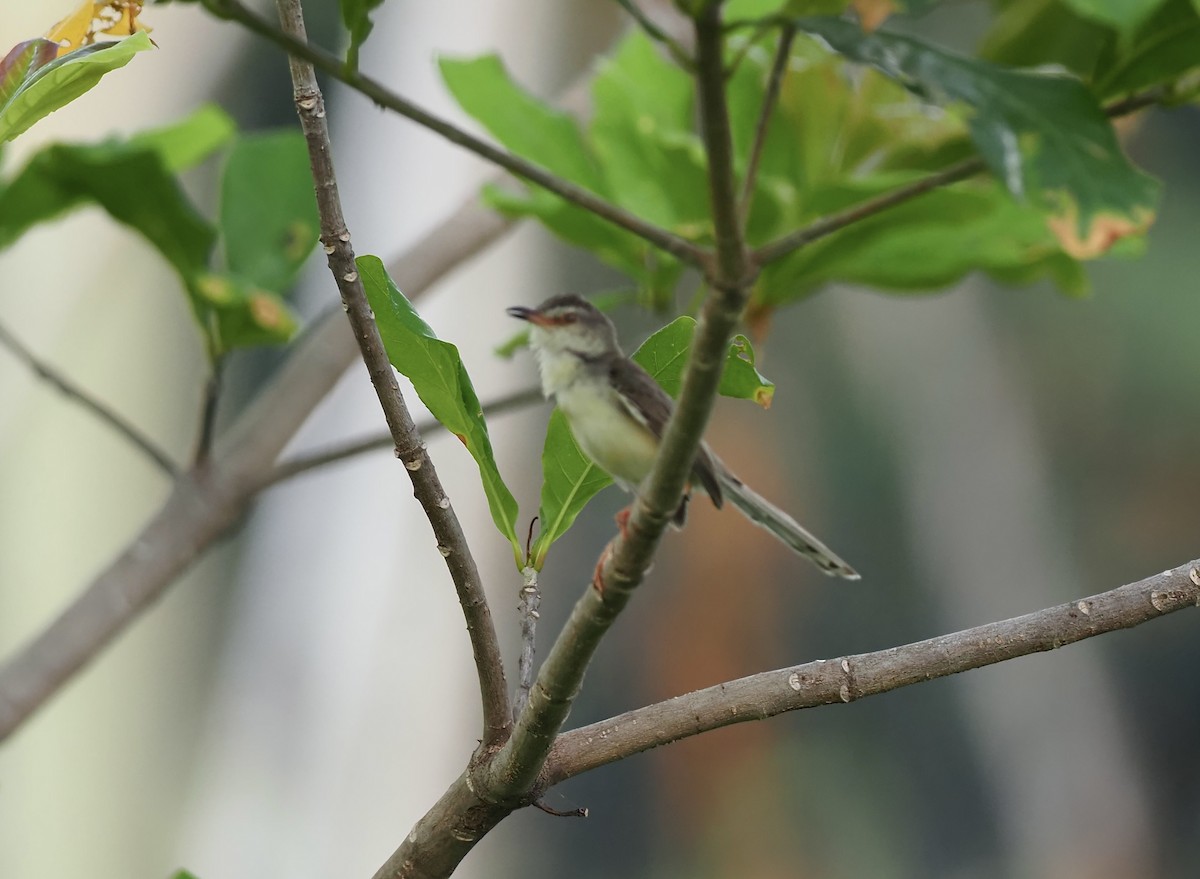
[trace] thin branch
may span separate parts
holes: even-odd
[[[483,740],[486,747],[506,735],[510,724],[508,696],[501,653],[479,572],[459,522],[401,394],[363,288],[339,198],[324,103],[311,63],[291,57],[289,61],[297,110],[308,148],[321,225],[321,237],[332,273],[395,444],[397,457],[402,461],[431,526],[454,583],[467,624],[480,687],[484,723]],[[276,0],[282,30],[300,43],[307,42],[300,0]]]
[[[824,705],[846,703],[880,693],[1070,644],[1090,637],[1138,625],[1176,611],[1200,605],[1200,559],[1169,571],[1090,597],[1020,616],[898,647],[762,673],[700,690],[562,734],[556,743],[547,766],[546,786],[655,747],[735,723],[765,719],[785,712]]]
[[[380,106],[398,113],[461,147],[525,180],[535,184],[625,230],[630,232],[691,265],[702,267],[708,257],[704,249],[609,202],[587,189],[557,176],[519,156],[476,137],[400,96],[373,79],[347,67],[340,59],[330,53],[277,29],[235,0],[203,0],[203,5],[216,16],[240,23],[253,32],[280,47],[293,58],[302,60],[364,95]]]
[[[336,445],[322,451],[296,457],[278,464],[258,484],[259,489],[269,487],[310,471],[366,453],[395,447],[395,443],[390,433],[384,432],[368,438]],[[492,417],[540,402],[544,399],[540,388],[527,388],[498,398],[482,406],[484,416]],[[433,418],[416,425],[418,431],[423,437],[443,430],[444,426]]]
[[[201,408],[200,427],[194,459],[195,465],[199,466],[207,462],[211,453],[212,442],[215,436],[216,426],[225,360],[222,354],[211,360],[211,371],[205,386]]]
[[[783,79],[786,72],[792,43],[796,33],[795,27],[790,23],[783,26],[770,72],[761,110],[757,123],[753,142],[742,187],[740,210],[743,224],[749,216],[753,199],[758,171],[771,118],[778,101]]]
[[[933,190],[970,178],[984,170],[986,166],[982,159],[975,157],[962,160],[944,169],[893,190],[821,218],[756,250],[753,255],[756,262],[761,265],[771,263],[796,250],[847,227]]]
[[[650,38],[662,44],[668,51],[679,66],[688,72],[694,70],[694,60],[679,42],[649,18],[646,14],[634,0],[615,0],[628,13]]]
[[[958,162],[944,169],[843,210],[823,217],[756,250],[753,255],[756,264],[764,265],[777,260],[800,248],[853,224],[933,190],[965,180],[985,170],[987,166],[980,157],[972,157]],[[1162,87],[1154,87],[1111,103],[1103,109],[1110,118],[1119,118],[1160,103],[1167,94]]]
[[[0,345],[21,361],[38,377],[81,406],[111,428],[143,453],[169,477],[176,478],[180,472],[178,465],[161,449],[134,425],[38,357],[4,326],[0,324]]]

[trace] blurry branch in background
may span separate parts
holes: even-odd
[[[61,393],[71,399],[114,430],[143,453],[160,469],[170,477],[175,478],[181,471],[176,463],[138,428],[38,357],[9,330],[0,324],[0,345],[21,361],[39,378],[55,387]]]
[[[394,447],[394,441],[390,433],[380,433],[371,437],[334,446],[322,451],[293,458],[279,463],[257,484],[260,489],[266,488],[319,468],[370,452]],[[482,405],[482,413],[489,418],[542,402],[544,398],[540,388],[529,388],[510,393]],[[424,436],[443,431],[445,426],[433,419],[417,424],[417,431]]]
[[[224,354],[211,359],[210,374],[205,383],[200,416],[200,428],[194,456],[194,464],[198,466],[206,463],[211,453],[212,445],[215,436],[225,359]]]
[[[761,673],[701,690],[564,733],[556,743],[547,766],[547,786],[643,751],[731,724],[764,719],[785,712],[823,705],[845,703],[899,688],[1071,644],[1098,635],[1138,625],[1186,608],[1200,606],[1200,562],[1200,558],[1178,568],[1090,597],[1016,617],[889,649]]]
[[[357,348],[339,309],[335,309],[301,337],[277,373],[217,440],[207,466],[181,474],[165,502],[113,561],[92,580],[59,616],[0,664],[0,742],[5,739],[147,609],[206,550],[242,518],[269,475],[280,452],[357,356]],[[465,260],[482,251],[513,226],[512,221],[484,208],[472,193],[462,206],[387,265],[391,275],[403,278],[410,298],[422,293]]]
[[[699,266],[703,260],[703,249],[674,233],[648,222],[586,189],[547,171],[540,166],[508,151],[480,139],[412,103],[375,80],[349,68],[336,56],[276,28],[236,0],[202,0],[204,7],[218,17],[237,22],[281,48],[292,58],[302,60],[369,98],[379,106],[393,111],[523,179],[535,184],[638,236],[687,263]]]
[[[328,262],[395,445],[396,456],[410,477],[415,495],[424,510],[453,581],[466,622],[476,666],[483,712],[483,743],[486,747],[505,737],[510,725],[510,707],[499,643],[477,565],[457,517],[401,393],[363,287],[339,197],[324,102],[312,65],[291,55],[289,61],[296,108],[308,148],[320,219],[321,236]],[[306,41],[303,14],[299,0],[276,0],[279,17],[284,31],[301,43]]]

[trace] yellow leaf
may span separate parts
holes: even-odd
[[[1140,210],[1131,217],[1126,217],[1107,214],[1098,214],[1091,221],[1084,233],[1080,235],[1077,210],[1073,207],[1065,213],[1049,217],[1046,222],[1065,252],[1074,259],[1082,260],[1095,258],[1104,254],[1120,239],[1145,232],[1155,219],[1155,215],[1149,210]]]
[[[852,0],[851,4],[857,13],[863,30],[868,33],[873,32],[898,9],[894,0]]]
[[[138,17],[141,13],[144,0],[86,0],[68,16],[58,23],[46,34],[46,38],[58,44],[60,56],[66,53],[95,42],[97,35],[128,36],[141,31],[150,32],[149,28],[139,22]]]
[[[51,28],[46,34],[46,39],[59,44],[59,56],[84,45],[90,33],[92,24],[95,17],[95,4],[88,0],[78,7],[69,15]]]

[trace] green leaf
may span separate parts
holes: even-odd
[[[347,51],[346,65],[351,70],[358,70],[360,47],[366,40],[373,28],[373,23],[370,18],[370,13],[382,4],[384,0],[339,0],[340,7],[343,21],[350,35],[350,44]]]
[[[597,163],[597,157],[574,119],[540,101],[515,84],[497,57],[487,56],[471,60],[442,59],[439,63],[445,83],[462,108],[485,127],[505,148],[599,195],[616,201]],[[520,195],[507,188],[491,186],[484,188],[484,202],[509,216],[534,216],[562,239],[587,249],[603,261],[629,274],[650,291],[649,299],[658,303],[667,297],[681,271],[678,261],[645,243],[641,239],[537,187],[530,186]],[[644,84],[648,101],[661,100],[662,89]]]
[[[543,451],[543,481],[539,514],[540,531],[531,548],[531,563],[540,570],[550,548],[571,526],[588,501],[612,482],[611,478],[589,460],[579,448],[562,413],[556,409],[550,419]],[[677,396],[696,327],[695,320],[685,316],[678,318],[649,337],[632,356],[671,396]],[[757,372],[753,350],[748,339],[740,335],[731,342],[719,391],[726,396],[752,400],[766,408],[773,397],[774,385]]]
[[[47,62],[44,41],[31,41],[14,48],[0,65],[0,144],[22,133],[39,120],[74,100],[96,85],[105,74],[128,63],[135,53],[153,48],[148,33],[140,32],[111,43],[97,44],[79,49]]]
[[[512,80],[499,58],[489,55],[469,60],[439,59],[439,67],[444,81],[459,105],[510,150],[558,175],[598,193],[603,193],[603,182],[592,156],[574,119],[533,97]]]
[[[1082,16],[1114,28],[1123,36],[1129,36],[1153,13],[1162,6],[1164,0],[1066,0],[1067,4]]]
[[[1200,67],[1200,15],[1195,4],[1189,0],[1169,0],[1128,40],[1111,39],[1101,53],[1096,65],[1095,90],[1104,97],[1127,94],[1157,85],[1170,83]]]
[[[246,136],[238,140],[228,159],[222,180],[220,223],[227,263],[231,271],[268,290],[284,292],[292,285],[298,272],[312,251],[319,237],[319,221],[305,141],[298,131],[287,130]]]
[[[214,104],[204,104],[180,122],[160,128],[134,134],[128,138],[129,147],[150,149],[157,154],[168,172],[177,173],[197,165],[230,142],[237,134],[236,123],[222,110]]]
[[[195,276],[188,284],[197,314],[213,345],[212,353],[219,354],[241,347],[283,344],[290,340],[298,328],[298,321],[286,304],[276,293],[256,286],[253,282],[235,275],[205,272]]]
[[[0,194],[0,248],[7,246],[33,225],[54,218],[81,204],[91,202],[103,207],[113,218],[137,230],[163,255],[183,278],[188,279],[205,268],[216,234],[211,225],[196,211],[157,152],[147,146],[134,146],[127,142],[111,141],[93,145],[55,145],[38,152]]]
[[[590,142],[603,167],[608,192],[616,202],[652,222],[693,239],[712,234],[704,152],[693,126],[693,91],[691,78],[660,55],[652,41],[642,31],[634,31],[600,67],[592,85],[594,110],[589,127]]]
[[[588,501],[602,490],[612,484],[611,478],[587,458],[577,444],[561,411],[555,409],[550,416],[542,455],[543,475],[539,513],[539,532],[532,545],[530,562],[538,571],[542,567],[549,549],[571,526]]]
[[[1158,192],[1156,181],[1132,167],[1122,153],[1107,118],[1082,83],[1058,74],[1011,70],[961,57],[911,38],[880,32],[867,35],[851,22],[829,19],[804,19],[797,22],[802,29],[821,38],[840,53],[862,63],[871,64],[925,99],[948,105],[966,105],[969,131],[984,160],[1015,197],[1031,196],[1036,204],[1072,221],[1078,239],[1087,240],[1114,217],[1129,225],[1126,232],[1145,227],[1153,214]]]
[[[418,394],[435,418],[462,441],[477,463],[493,519],[499,531],[510,541],[518,568],[523,565],[523,549],[516,533],[517,504],[499,473],[480,404],[456,347],[438,339],[391,280],[378,257],[364,256],[357,259],[357,265],[389,358],[393,366],[411,381]]]
[[[940,188],[861,221],[764,267],[755,286],[754,305],[773,307],[796,300],[831,282],[863,284],[886,290],[926,292],[951,284],[974,270],[983,270],[1010,281],[1022,278],[1028,282],[1045,273],[1071,294],[1081,292],[1086,282],[1079,265],[1067,256],[1047,225],[1045,216],[1032,206],[1012,201],[993,180]],[[826,186],[810,191],[808,206],[816,215],[832,213],[917,179],[911,172],[880,174],[866,180]]]

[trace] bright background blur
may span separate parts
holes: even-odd
[[[1152,115],[1130,137],[1133,157],[1167,184],[1145,259],[1094,264],[1092,296],[1072,301],[1047,288],[1004,290],[978,279],[927,298],[837,288],[776,315],[761,367],[780,386],[771,412],[723,401],[709,439],[739,474],[793,511],[865,574],[862,585],[835,586],[736,517],[695,504],[687,531],[668,537],[660,562],[597,656],[571,726],[754,671],[889,646],[1040,608],[1147,576],[1198,556],[1200,387],[1196,148],[1200,116],[1192,109]],[[206,878],[369,876],[459,771],[476,742],[478,702],[461,614],[401,467],[384,451],[271,490],[235,537],[216,547],[121,639],[0,748],[0,876],[10,879],[163,877],[183,866]],[[591,809],[587,821],[518,812],[476,848],[459,873],[468,877],[949,877],[953,879],[1193,877],[1200,871],[1200,618],[1184,613],[1123,633],[856,703],[729,728],[599,770],[552,791],[550,805]],[[0,256],[0,319],[34,349],[184,459],[193,439],[203,376],[201,351],[173,275],[140,239],[91,209],[37,230]],[[133,450],[0,351],[0,652],[13,651],[76,594],[165,498],[167,482]],[[22,137],[3,156],[8,174],[38,146],[170,123],[212,98],[250,129],[295,124],[281,55],[191,6],[149,8],[158,46]],[[436,78],[435,55],[498,51],[522,83],[549,97],[587,69],[624,24],[614,2],[388,2],[363,55],[363,67],[424,105],[461,119]],[[342,193],[357,252],[392,257],[463,200],[489,172],[478,160],[334,87],[328,93]],[[567,290],[589,293],[618,283],[609,271],[527,225],[437,287],[420,305],[437,332],[460,346],[483,400],[534,380],[529,356],[499,362],[490,350],[514,330],[501,309]],[[515,662],[517,573],[490,523],[473,463],[457,443],[435,438],[430,450],[478,552],[509,658]],[[552,554],[543,576],[543,648],[586,582],[623,497],[610,489]],[[297,438],[293,451],[377,431],[382,423],[363,369],[354,367]],[[544,407],[492,423],[500,463],[525,512],[535,509]],[[0,46],[43,32],[74,5],[70,0],[5,5]],[[279,357],[255,353],[234,364],[227,415],[271,372]],[[939,12],[934,33],[977,33],[986,10],[970,3]],[[311,315],[337,296],[316,259],[300,306]],[[328,44],[337,5],[309,3],[310,32]],[[618,315],[630,349],[655,326],[650,316]],[[189,178],[195,197],[211,209],[215,176],[211,167]]]

